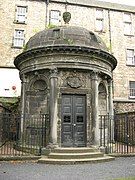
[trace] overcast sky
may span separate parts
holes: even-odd
[[[100,0],[98,1],[103,1],[115,3],[125,4],[128,5],[135,6],[135,0]]]

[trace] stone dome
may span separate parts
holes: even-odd
[[[112,70],[116,68],[117,62],[116,58],[111,54],[109,52],[105,44],[101,38],[92,32],[86,29],[81,27],[69,26],[61,26],[56,28],[43,30],[31,37],[27,43],[26,46],[25,50],[15,58],[14,62],[15,66],[19,69],[25,69],[25,67],[29,68],[29,70],[33,68],[34,67],[38,69],[39,67],[42,68],[39,64],[44,64],[44,68],[51,68],[52,64],[60,68],[64,67],[64,63],[65,64],[66,68],[68,64],[72,63],[71,67],[68,68],[79,68],[83,68],[84,63],[87,67],[88,69],[88,65],[92,67],[94,62],[94,68],[100,66],[104,66],[101,68],[108,68],[105,66],[110,66]],[[76,60],[70,59],[71,55],[73,57],[77,56],[81,60],[77,60],[79,65],[78,67],[76,67],[77,65],[75,64]],[[89,59],[87,63],[85,64],[85,58]],[[42,63],[41,62],[41,57],[44,57]],[[95,59],[93,63],[92,64],[92,59]],[[59,59],[56,58],[56,56],[59,56]],[[37,63],[38,65],[35,64]]]
[[[27,51],[30,50],[43,47],[47,47],[62,46],[66,46],[83,47],[94,48],[102,50],[108,52],[108,50],[105,44],[101,38],[90,31],[86,29],[81,27],[69,26],[62,26],[51,29],[46,29],[36,34],[32,37],[29,40],[26,45],[26,49]]]

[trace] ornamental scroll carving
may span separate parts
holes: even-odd
[[[67,80],[67,84],[72,88],[78,88],[82,86],[82,80],[81,82],[80,78],[76,77],[68,77]]]

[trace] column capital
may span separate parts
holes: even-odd
[[[22,74],[21,76],[20,74],[20,78],[22,82],[22,83],[26,83],[27,81],[27,75],[26,74]]]
[[[112,90],[113,84],[113,79],[111,78],[107,80],[108,84],[109,91]]]
[[[98,76],[100,72],[95,70],[93,70],[90,75],[91,75],[92,80],[98,80],[98,77],[100,76]]]
[[[50,78],[55,77],[59,76],[58,75],[58,69],[56,67],[52,67],[50,70]]]
[[[107,83],[112,83],[114,81],[112,80],[114,79],[110,78],[106,80],[109,82]]]

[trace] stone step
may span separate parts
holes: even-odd
[[[85,148],[64,148],[48,149],[44,150],[45,156],[41,156],[43,157],[37,161],[40,163],[53,164],[70,164],[87,163],[91,163],[100,162],[109,161],[114,159],[115,158],[111,157],[105,155],[97,149],[93,147],[87,148],[83,147]]]
[[[94,158],[103,157],[103,153],[99,152],[89,152],[81,153],[83,152],[79,153],[76,153],[75,150],[72,154],[71,152],[69,153],[64,153],[66,152],[62,153],[57,152],[59,153],[53,153],[51,152],[48,156],[49,159],[79,159]]]
[[[38,160],[38,163],[53,164],[65,165],[69,165],[70,163],[70,165],[75,164],[88,163],[92,163],[105,162],[109,161],[114,160],[114,157],[105,156],[103,157],[93,158],[73,159],[50,159],[44,156],[43,158],[42,156],[42,158]]]
[[[51,149],[51,152],[54,153],[83,153],[96,152],[100,152],[98,150],[92,147],[88,148],[82,147],[84,148],[59,148]],[[42,153],[44,156],[45,152],[43,152],[47,150],[46,149],[44,150],[42,150]]]

